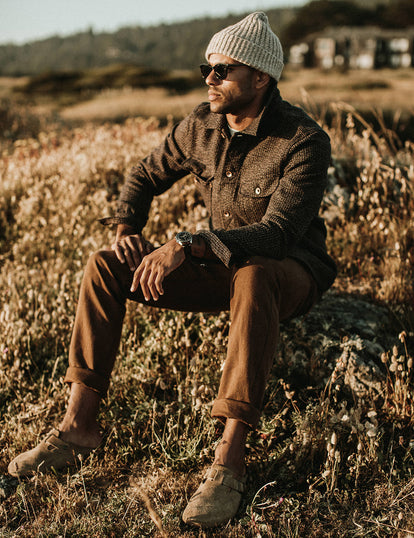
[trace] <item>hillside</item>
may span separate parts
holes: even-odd
[[[69,71],[105,66],[115,63],[126,63],[163,69],[192,69],[202,61],[206,45],[213,34],[228,25],[235,23],[248,13],[240,14],[219,18],[203,18],[172,24],[147,27],[136,26],[123,28],[113,33],[95,33],[91,30],[66,37],[57,36],[19,46],[15,45],[0,45],[0,76],[10,76],[33,75],[48,71]],[[267,9],[270,24],[276,33],[280,33],[284,27],[292,21],[298,8]]]
[[[167,70],[178,69],[192,69],[202,61],[206,45],[213,34],[224,27],[236,22],[248,13],[244,12],[217,18],[207,17],[174,23],[148,27],[136,26],[122,28],[113,33],[95,33],[92,29],[66,37],[55,36],[20,46],[10,44],[0,45],[0,76],[36,75],[48,71],[77,71],[86,69],[103,67],[114,64],[132,64],[136,66]],[[280,36],[287,57],[291,45],[303,39],[312,32],[320,31],[329,26],[355,26],[360,27],[371,25],[387,28],[405,28],[410,25],[414,25],[414,5],[411,0],[372,0],[368,2],[356,0],[313,0],[300,8],[289,7],[266,10],[272,28]]]

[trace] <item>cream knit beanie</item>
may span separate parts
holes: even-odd
[[[210,54],[217,53],[228,56],[235,60],[268,74],[277,81],[279,80],[283,69],[283,52],[281,44],[278,38],[271,29],[266,14],[262,12],[254,12],[237,23],[222,30],[214,35],[210,41],[205,56],[208,61]]]

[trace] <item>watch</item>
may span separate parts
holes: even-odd
[[[181,231],[176,234],[175,239],[177,243],[184,247],[184,250],[186,254],[191,254],[191,246],[193,241],[193,237],[191,233],[187,231]]]

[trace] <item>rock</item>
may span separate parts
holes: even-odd
[[[292,383],[320,388],[329,383],[347,388],[358,398],[368,397],[373,392],[380,394],[383,389],[386,374],[381,362],[381,354],[386,350],[391,349],[397,337],[391,327],[387,309],[361,298],[340,294],[334,290],[326,293],[320,302],[304,317],[293,320],[283,325],[279,353],[282,370]]]
[[[335,372],[344,385],[349,387],[355,395],[361,398],[365,397],[372,391],[379,395],[382,391],[385,380],[385,374],[374,361],[380,357],[383,350],[380,346],[359,338],[352,338],[343,344],[343,351],[337,362]]]

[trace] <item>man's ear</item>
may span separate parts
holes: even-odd
[[[270,82],[270,75],[266,73],[260,71],[256,71],[256,89],[261,89],[267,86]]]

